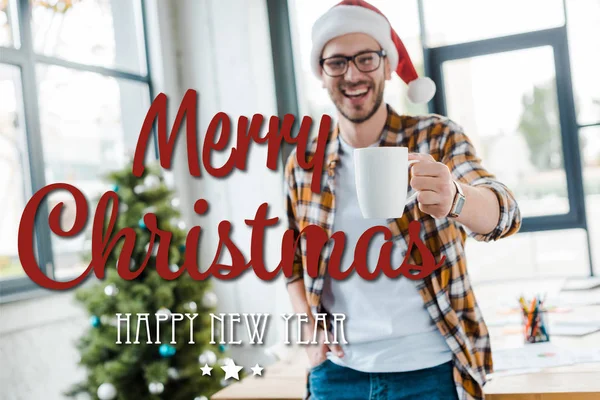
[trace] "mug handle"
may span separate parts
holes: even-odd
[[[414,200],[415,200],[419,192],[417,191],[415,191],[415,193],[408,197],[406,201],[406,205]],[[410,172],[410,167],[414,164],[420,161],[421,160],[409,160],[408,163],[408,172]]]

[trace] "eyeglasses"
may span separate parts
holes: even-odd
[[[320,64],[323,70],[328,76],[335,77],[343,75],[347,72],[350,60],[354,63],[358,70],[362,72],[371,72],[375,70],[380,66],[381,59],[387,55],[384,49],[379,51],[366,51],[358,53],[353,56],[336,56],[325,58],[320,60]]]

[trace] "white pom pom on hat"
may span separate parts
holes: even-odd
[[[328,42],[336,37],[351,33],[365,33],[374,38],[386,52],[391,67],[408,86],[407,98],[413,103],[426,103],[432,99],[436,91],[435,83],[429,77],[419,77],[404,45],[386,17],[375,7],[363,0],[345,0],[330,9],[315,22],[312,29],[312,39],[311,66],[314,74],[321,80],[321,71],[320,60],[323,49]]]
[[[427,77],[419,77],[413,80],[408,83],[408,92],[407,96],[411,102],[416,103],[426,103],[430,101],[434,96],[436,91],[436,86],[433,80]]]

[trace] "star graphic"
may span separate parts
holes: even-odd
[[[228,365],[224,366],[220,366],[226,374],[224,378],[226,380],[229,378],[234,378],[239,381],[239,371],[243,369],[243,367],[241,366],[237,366],[233,360],[230,360]]]
[[[253,376],[260,375],[258,376],[262,376],[262,371],[264,368],[259,366],[257,363],[255,366],[250,369],[253,371]]]
[[[211,376],[211,370],[214,368],[207,366],[209,365],[205,363],[205,366],[199,369],[203,370],[202,371],[202,376],[207,375]]]

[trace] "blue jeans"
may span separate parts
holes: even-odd
[[[420,400],[424,399],[431,400],[457,400],[458,397],[453,377],[453,366],[452,361],[430,368],[414,371],[390,373],[367,373],[340,366],[329,360],[327,360],[310,370],[308,380],[309,390],[311,394],[310,400]]]

